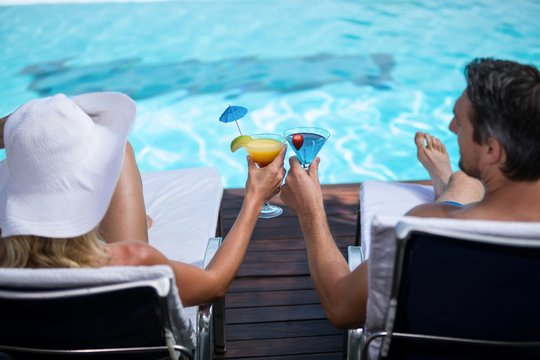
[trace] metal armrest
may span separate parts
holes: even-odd
[[[358,266],[365,260],[363,252],[361,246],[349,246],[348,249],[348,262],[350,271],[354,271],[356,268]]]
[[[207,245],[207,246],[204,259],[203,268],[206,268],[210,262],[221,245],[222,241],[222,237],[212,237],[214,238],[209,238]]]
[[[347,353],[347,360],[360,359],[360,354],[362,345],[363,335],[363,328],[359,328],[355,329],[349,329],[347,332],[347,345],[346,349]],[[348,263],[350,271],[354,271],[365,259],[361,246],[348,246]]]
[[[223,353],[226,351],[225,320],[225,303],[223,297],[210,305],[203,305],[199,306],[197,321],[197,326],[199,330],[198,334],[198,347],[200,356],[199,359],[211,359],[214,351],[217,353]],[[206,268],[218,250],[222,242],[222,237],[215,237],[208,240],[203,266]]]

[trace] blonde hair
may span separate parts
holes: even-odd
[[[71,268],[94,267],[102,265],[104,261],[110,257],[103,242],[102,242],[99,237],[96,229],[86,234],[77,237],[69,238],[49,238],[31,235],[5,237],[1,239],[0,254],[0,267],[21,268]]]

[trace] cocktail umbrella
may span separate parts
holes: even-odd
[[[247,108],[240,106],[233,106],[229,105],[225,111],[222,114],[219,119],[222,122],[226,123],[230,122],[235,121],[236,124],[240,133],[241,136],[243,134],[242,133],[239,126],[237,121],[246,115],[248,111]]]

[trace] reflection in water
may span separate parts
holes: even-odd
[[[322,54],[316,56],[265,60],[254,57],[249,57],[213,62],[203,62],[196,60],[164,64],[146,64],[137,59],[127,59],[101,64],[78,67],[67,65],[63,62],[55,62],[31,65],[23,69],[21,73],[30,75],[34,78],[28,88],[45,97],[59,92],[71,95],[96,91],[118,91],[126,93],[136,100],[148,98],[175,91],[183,90],[187,96],[192,95],[224,92],[228,98],[234,98],[246,92],[270,91],[285,93],[313,89],[332,83],[349,81],[359,85],[366,85],[381,89],[389,89],[392,78],[390,74],[395,65],[393,57],[387,54],[374,54],[370,56],[342,56]]]

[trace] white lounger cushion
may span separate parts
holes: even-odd
[[[375,215],[392,215],[399,216],[403,215],[412,208],[420,204],[434,201],[434,194],[432,186],[404,183],[379,181],[374,180],[362,182],[360,189],[360,213],[361,235],[361,243],[363,252],[366,258],[369,257],[371,237],[370,230],[370,225],[372,220]]]
[[[190,264],[202,268],[208,239],[216,235],[216,229],[223,192],[222,180],[217,170],[211,167],[202,167],[141,174],[142,178],[145,203],[147,214],[154,220],[149,232],[149,240],[151,245],[155,247],[170,259]],[[195,324],[197,307],[187,307],[186,311],[191,321]]]
[[[142,173],[143,188],[146,210],[153,220],[153,224],[149,230],[150,243],[170,259],[192,264],[199,267],[203,266],[204,256],[208,239],[216,235],[216,229],[223,190],[221,178],[216,169],[209,167],[203,167],[150,173]]]

